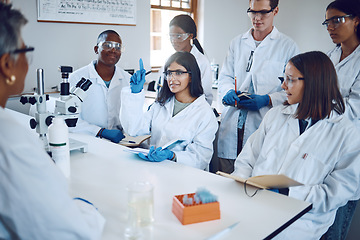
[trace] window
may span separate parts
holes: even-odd
[[[196,23],[197,11],[197,0],[151,0],[151,12],[150,16],[151,20],[150,25],[150,45],[150,60],[152,68],[158,68],[162,66],[165,62],[168,57],[175,51],[172,46],[168,37],[169,33],[169,23],[174,16],[181,14],[187,14],[191,15]]]

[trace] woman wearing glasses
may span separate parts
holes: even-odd
[[[97,60],[92,61],[89,65],[83,67],[70,74],[69,81],[71,86],[75,86],[82,78],[88,79],[93,83],[87,91],[87,97],[82,104],[82,109],[76,127],[69,129],[73,132],[80,132],[107,139],[117,143],[124,137],[119,117],[120,107],[120,97],[122,88],[129,85],[130,75],[122,69],[116,65],[120,58],[123,50],[122,41],[118,33],[113,30],[106,30],[98,35],[97,44],[94,48],[94,52],[98,55]]]
[[[351,197],[359,198],[358,187],[360,183],[360,141],[354,140],[359,138],[360,132],[345,115],[345,104],[338,88],[336,72],[331,61],[323,52],[309,52],[292,57],[286,66],[282,86],[287,96],[286,102],[282,105],[275,107],[268,111],[258,129],[250,137],[236,160],[234,174],[244,178],[267,174],[283,174],[305,185],[290,188],[287,194],[291,197],[312,203],[312,209],[278,235],[278,239],[320,239],[331,225],[335,217],[337,209],[345,204]]]
[[[209,61],[207,57],[205,56],[204,51],[199,42],[197,38],[197,28],[195,23],[193,19],[188,15],[179,15],[174,17],[171,21],[169,25],[169,35],[171,43],[176,52],[183,51],[189,52],[194,55],[200,69],[202,85],[207,102],[211,105],[213,100],[212,87],[211,66]]]
[[[338,0],[330,3],[326,9],[325,21],[323,23],[336,47],[331,51],[328,54],[334,65],[337,72],[340,91],[345,103],[345,115],[351,120],[360,128],[360,23],[360,0]],[[349,201],[345,206],[340,208],[337,213],[335,222],[323,238],[325,239],[345,239],[351,223],[352,217],[355,211],[357,201]]]
[[[121,110],[120,117],[125,131],[132,136],[151,134],[150,143],[151,147],[149,153],[146,157],[142,156],[145,160],[157,162],[165,160],[171,160],[200,169],[206,169],[210,162],[213,152],[213,142],[218,125],[212,109],[206,101],[201,84],[200,70],[194,56],[187,52],[176,52],[167,61],[164,68],[164,83],[155,102],[146,113],[142,112],[145,97],[142,85],[138,88],[136,83],[132,83],[130,88],[124,88],[121,97]],[[161,149],[163,145],[176,140],[183,140],[185,141],[171,149]]]
[[[28,22],[19,11],[12,9],[11,5],[7,5],[0,2],[0,137],[0,225],[0,239],[100,239],[104,222],[103,218],[92,205],[79,200],[73,200],[68,194],[67,182],[65,178],[45,151],[42,144],[31,134],[29,130],[19,125],[8,110],[4,109],[9,96],[20,94],[23,90],[29,62],[26,57],[26,53],[31,52],[35,48],[26,47],[21,36],[21,28]]]

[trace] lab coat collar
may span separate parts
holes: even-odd
[[[262,46],[267,45],[268,39],[278,39],[280,37],[280,33],[276,27],[274,26],[273,25],[273,30],[267,35],[260,45]],[[242,38],[246,40],[247,43],[255,48],[255,41],[252,35],[252,29],[254,28],[250,28],[245,34],[243,34]]]
[[[191,49],[190,53],[194,55],[194,56],[199,52],[195,45],[190,45],[192,46]]]
[[[103,79],[100,77],[95,68],[95,63],[96,65],[97,60],[94,60],[89,64],[90,68],[89,74],[91,82],[92,81],[96,81],[96,83],[104,86],[107,88],[105,84]],[[112,79],[111,80],[112,83],[110,84],[109,89],[112,88],[117,87],[115,86],[120,85],[119,81],[115,81],[120,79],[116,79],[118,69],[115,65],[115,71]]]
[[[202,106],[204,105],[200,102],[206,101],[205,96],[205,94],[200,95],[198,98],[187,107],[177,114],[176,116],[181,116],[182,114],[186,114],[191,104],[191,106],[192,108],[200,106]],[[174,108],[174,106],[175,96],[173,96],[170,101],[166,104],[165,105],[165,106],[167,110],[171,115],[172,116]]]
[[[294,115],[297,109],[298,105],[299,104],[291,104],[293,105],[288,105],[284,106],[281,112],[286,115]]]
[[[331,113],[329,118],[322,119],[325,121],[333,123],[336,123],[342,120],[344,116],[344,114],[339,114],[335,111],[333,110]],[[290,115],[294,116],[296,112],[298,105],[299,104],[291,104],[293,105],[285,106],[284,107],[281,112],[286,115]]]
[[[360,45],[358,45],[356,49],[348,56],[340,62],[339,63],[342,52],[341,46],[337,46],[334,51],[334,52],[330,57],[336,68],[338,64],[340,66],[344,65],[351,59],[355,56],[357,56],[360,52]]]

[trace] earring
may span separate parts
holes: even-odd
[[[9,80],[7,77],[6,82],[8,85],[13,85],[15,83],[16,77],[13,75],[12,74]]]

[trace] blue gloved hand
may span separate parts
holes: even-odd
[[[239,102],[240,101],[240,97],[239,99],[238,94],[241,94],[241,91],[234,92],[236,91],[232,89],[230,90],[229,90],[223,98],[222,101],[224,105],[236,106],[235,105],[235,101]]]
[[[112,141],[112,142],[117,143],[118,143],[125,137],[121,131],[117,129],[111,129],[113,130],[105,129],[105,128],[100,130],[98,136],[101,138],[105,138]]]
[[[151,146],[149,152],[147,156],[141,153],[138,154],[140,158],[141,158],[148,161],[155,162],[160,162],[169,159],[169,160],[173,158],[174,157],[174,153],[171,151],[167,149],[163,149],[160,147],[156,149],[155,150],[154,146]]]
[[[143,88],[143,86],[145,82],[145,75],[146,71],[143,66],[143,62],[141,58],[140,58],[139,62],[140,68],[140,70],[138,70],[131,76],[130,80],[130,84],[131,92],[134,93],[140,93]]]
[[[252,111],[256,111],[265,106],[269,105],[270,98],[269,95],[260,95],[252,94],[248,97],[251,97],[251,99],[243,100],[239,102],[240,106],[244,108]]]

